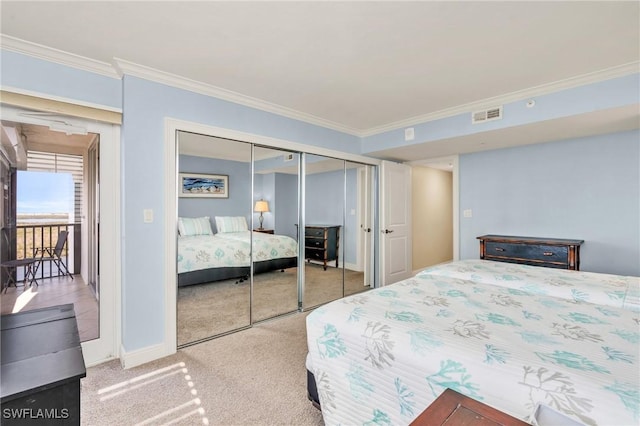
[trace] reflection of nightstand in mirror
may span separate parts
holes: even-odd
[[[261,229],[257,228],[259,229],[255,229],[252,231],[257,232],[269,234],[274,234],[274,230],[272,229],[267,229],[265,228]]]

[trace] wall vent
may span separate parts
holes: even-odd
[[[476,124],[485,122],[490,121],[502,119],[502,114],[503,106],[494,107],[484,110],[472,112],[472,124]]]

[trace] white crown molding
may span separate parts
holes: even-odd
[[[53,48],[35,43],[30,42],[13,37],[4,34],[0,34],[0,46],[5,50],[11,51],[52,62],[106,76],[112,78],[119,78],[118,74],[109,63],[99,61]]]
[[[0,46],[4,49],[113,78],[120,78],[126,74],[197,93],[218,98],[246,106],[362,138],[457,115],[563,90],[640,72],[640,60],[621,65],[513,92],[456,106],[367,129],[357,129],[299,111],[218,87],[141,65],[118,58],[113,58],[112,64],[84,57],[53,48],[19,39],[0,33]]]
[[[121,76],[125,74],[146,79],[174,87],[205,95],[214,97],[271,113],[338,131],[356,136],[361,136],[359,130],[309,114],[292,109],[215,86],[131,62],[115,57],[113,61],[114,66]]]
[[[365,137],[441,119],[451,117],[459,114],[468,113],[533,97],[540,96],[563,90],[599,82],[640,72],[640,60],[586,74],[581,75],[521,90],[445,109],[372,128],[362,131],[360,136]]]

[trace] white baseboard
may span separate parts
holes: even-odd
[[[174,353],[175,352],[168,351],[166,345],[162,344],[160,344],[129,352],[128,352],[121,345],[120,355],[120,359],[123,369],[131,368],[140,365],[165,357]]]

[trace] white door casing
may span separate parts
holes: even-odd
[[[102,208],[99,261],[101,266],[101,283],[99,305],[99,338],[81,343],[85,365],[90,366],[119,357],[120,353],[121,273],[120,209],[120,126],[88,119],[66,116],[56,117],[54,113],[41,117],[32,111],[2,104],[2,114],[3,120],[26,124],[46,125],[48,121],[63,120],[85,129],[89,133],[97,134],[100,141],[99,148],[99,161],[109,166],[101,168],[99,203]]]
[[[360,236],[358,240],[359,248],[359,264],[364,272],[364,286],[369,286],[374,287],[372,270],[373,260],[373,248],[372,233],[375,228],[373,225],[373,220],[372,181],[371,165],[358,168],[359,206]]]
[[[408,278],[412,275],[411,200],[411,168],[406,165],[391,162],[383,161],[381,165],[381,184],[380,188],[381,212],[380,220],[381,244],[381,285],[387,285]]]

